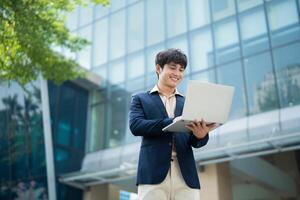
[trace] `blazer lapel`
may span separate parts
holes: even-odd
[[[184,102],[184,98],[178,95],[176,95],[176,104],[175,113],[175,117],[181,116],[182,114]]]
[[[150,94],[149,92],[149,95],[154,102],[155,106],[159,109],[164,116],[165,117],[166,117],[167,119],[168,115],[166,111],[165,107],[158,93],[157,92]]]

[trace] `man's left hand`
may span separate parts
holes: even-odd
[[[192,131],[193,135],[199,139],[201,139],[205,137],[208,133],[210,131],[218,126],[218,124],[214,123],[209,123],[211,124],[206,123],[203,119],[200,121],[195,120],[187,125],[186,126],[188,129]]]

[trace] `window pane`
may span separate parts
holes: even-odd
[[[213,17],[214,21],[222,19],[232,15],[235,13],[235,9],[234,0],[221,0],[223,1],[216,0],[212,0],[211,3],[212,3],[212,7]]]
[[[185,0],[175,0],[177,1],[171,0],[166,0],[167,8],[167,30],[168,38],[178,35],[182,33],[186,32],[187,28],[186,21],[186,13]]]
[[[190,80],[190,76],[185,76],[178,86],[177,87],[177,88],[180,94],[181,93],[183,95],[187,94],[186,93],[188,82]]]
[[[263,0],[237,0],[238,8],[239,12],[244,11],[246,10],[257,6],[263,4]]]
[[[226,62],[239,58],[240,56],[238,41],[238,39],[237,24],[235,19],[231,19],[229,20],[224,21],[217,23],[214,27],[215,31],[216,49],[216,58],[217,64]]]
[[[139,0],[127,0],[127,4],[132,4],[138,1],[141,1]]]
[[[118,61],[117,61],[111,64],[110,69],[110,80],[111,84],[116,84],[121,83],[125,81],[125,70],[124,61],[122,60]]]
[[[209,23],[210,21],[209,3],[208,0],[200,0],[202,1],[196,0],[189,0],[187,2],[189,10],[188,14],[189,22],[190,29],[194,29],[198,27],[200,27]]]
[[[157,82],[158,78],[156,73],[154,71],[152,72],[148,74],[147,73],[146,88],[148,89],[152,89]]]
[[[93,16],[93,8],[91,3],[90,5],[89,5],[85,7],[80,7],[80,16],[79,25],[80,27],[87,24],[92,22]]]
[[[189,67],[190,69],[188,50],[187,43],[187,39],[185,34],[184,36],[177,38],[179,37],[174,38],[173,40],[169,40],[167,44],[167,47],[170,48],[174,48],[179,49],[185,54],[186,54],[188,60],[188,64],[186,69],[185,70],[185,74],[188,74],[190,70]]]
[[[109,122],[110,122],[109,141],[108,146],[110,147],[114,147],[119,146],[121,145],[125,135],[126,126],[127,122],[127,116],[126,107],[127,103],[126,101],[127,97],[127,93],[126,90],[121,89],[117,88],[114,88],[111,95],[111,104],[110,102],[111,110],[111,118]]]
[[[218,82],[222,84],[234,86],[235,88],[235,93],[233,98],[232,107],[229,118],[232,119],[240,118],[245,116],[246,114],[245,96],[244,91],[244,86],[242,77],[241,63],[239,62],[234,62],[217,68],[217,72]]]
[[[114,12],[124,7],[125,6],[125,2],[127,1],[124,0],[114,0],[110,1],[110,6],[109,4],[110,12]]]
[[[101,103],[103,104],[99,104],[91,108],[91,126],[89,140],[89,151],[95,151],[104,148],[105,134],[105,125],[106,109],[105,104]]]
[[[107,66],[105,65],[103,66],[102,66],[94,68],[93,69],[92,71],[100,76],[101,85],[102,87],[104,83],[107,79]]]
[[[148,49],[147,49],[146,53],[147,63],[147,72],[153,73],[155,70],[155,62],[156,54],[161,51],[165,50],[165,48],[164,44],[160,44],[160,45],[155,46]]]
[[[66,25],[71,31],[77,28],[78,22],[78,20],[79,8],[76,8],[73,12],[69,13],[67,13],[67,16]]]
[[[81,66],[87,69],[90,69],[91,65],[91,47],[92,46],[88,45],[76,55],[78,55],[78,61]],[[79,36],[91,42],[91,30],[92,26],[91,25],[89,26],[79,30]]]
[[[292,106],[300,104],[300,67],[300,59],[299,55],[300,43],[297,43],[292,45],[277,49],[274,50],[274,59],[279,90],[281,106],[284,107]]]
[[[300,33],[298,21],[298,15],[295,0],[287,0],[283,1],[272,1],[267,4],[268,16],[269,24],[271,33],[272,45],[274,46],[282,44],[291,41],[296,40],[300,38]]]
[[[269,45],[268,46],[268,41],[266,23],[264,12],[262,7],[257,9],[253,9],[248,12],[241,15],[240,18],[241,37],[243,41],[242,40],[243,44],[244,55],[248,55],[253,53],[267,49]]]
[[[191,58],[190,56],[191,67],[194,72],[213,66],[213,51],[212,42],[211,31],[208,29],[204,30],[202,30],[192,33],[190,38],[191,40],[190,44],[191,46]]]
[[[153,0],[149,1],[146,1],[146,6],[147,12],[146,16],[147,22],[146,21],[147,27],[147,46],[158,43],[158,42],[162,41],[165,37],[164,10],[164,2],[160,0]]]
[[[210,70],[198,73],[192,74],[192,80],[201,80],[199,81],[214,83],[215,81],[215,71],[212,69]]]
[[[95,4],[94,11],[94,15],[95,19],[101,18],[102,17],[108,14],[109,10],[109,7],[108,6],[96,5]]]
[[[128,32],[127,36],[128,44],[128,51],[131,52],[138,50],[144,47],[144,6],[143,2],[141,2],[129,7],[128,12]]]
[[[143,52],[139,52],[141,53],[134,54],[129,56],[128,59],[128,76],[129,80],[132,79],[137,78],[135,77],[143,76],[145,72],[145,69],[144,56]]]
[[[111,16],[110,25],[110,33],[109,37],[110,39],[110,43],[109,54],[110,60],[123,56],[125,52],[125,12],[123,11],[121,11],[116,13]]]
[[[107,62],[107,55],[108,43],[107,45],[108,37],[107,31],[108,27],[108,23],[107,18],[104,19],[96,22],[94,26],[94,31],[93,50],[93,67],[98,66]]]
[[[128,92],[132,92],[131,93],[136,91],[143,90],[145,86],[145,78],[144,76],[140,76],[140,77],[134,79],[127,82],[126,88]]]
[[[244,59],[245,70],[247,86],[249,109],[250,114],[254,114],[279,108],[278,102],[275,84],[274,74],[273,73],[271,60],[269,52],[260,55]]]

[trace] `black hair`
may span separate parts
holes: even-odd
[[[157,64],[162,68],[163,68],[165,64],[169,64],[169,63],[173,62],[176,64],[180,64],[185,69],[187,65],[187,57],[180,49],[176,49],[172,48],[159,52],[156,56],[155,62],[156,66]]]

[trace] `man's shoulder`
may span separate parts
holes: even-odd
[[[147,92],[141,92],[133,94],[132,95],[132,99],[139,99],[139,101],[148,101],[149,100],[151,95],[150,95],[149,91],[145,91]]]
[[[132,94],[132,97],[145,97],[149,95],[149,91],[145,92],[140,92]]]

